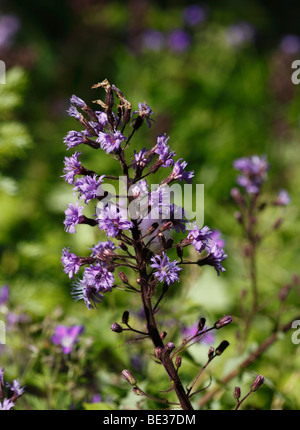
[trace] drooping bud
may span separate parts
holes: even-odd
[[[122,372],[122,376],[131,386],[135,386],[137,383],[136,379],[135,378],[129,370],[125,369]]]
[[[123,315],[122,316],[122,320],[123,324],[127,324],[129,319],[129,313],[128,311],[124,311]]]
[[[260,373],[255,379],[253,383],[251,384],[250,389],[253,392],[257,391],[264,382],[264,378]]]
[[[123,329],[119,324],[115,322],[115,323],[112,324],[111,329],[113,332],[120,333],[124,330]]]
[[[231,323],[232,319],[232,317],[230,316],[225,316],[223,317],[214,324],[214,328],[217,329],[219,329]]]
[[[221,355],[224,351],[229,345],[229,342],[225,340],[223,341],[222,341],[220,345],[216,348],[215,353],[217,355]]]

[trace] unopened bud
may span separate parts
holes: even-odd
[[[125,324],[127,324],[129,319],[129,313],[128,311],[124,311],[123,315],[122,316],[122,322]]]
[[[183,248],[181,246],[177,246],[176,248],[177,254],[180,259],[182,259],[183,255]]]
[[[176,367],[178,368],[180,367],[182,363],[182,359],[181,356],[177,356],[175,362]]]
[[[161,340],[164,340],[167,334],[167,332],[163,331],[160,335]]]
[[[214,328],[217,329],[219,329],[231,323],[232,319],[232,317],[230,316],[225,316],[223,317],[214,324]]]
[[[110,108],[112,108],[114,104],[114,98],[113,91],[111,87],[109,87],[108,86],[107,91],[105,99],[105,104]]]
[[[164,223],[160,229],[160,232],[162,232],[166,230],[171,229],[173,227],[173,223],[172,221],[168,221]]]
[[[229,345],[229,342],[225,340],[223,341],[222,341],[220,345],[216,348],[215,353],[217,355],[221,355],[224,351]]]
[[[231,189],[231,195],[233,199],[234,199],[237,204],[239,204],[239,205],[244,203],[244,199],[239,189],[235,187]]]
[[[281,302],[285,301],[286,298],[288,293],[291,288],[291,285],[290,284],[286,284],[281,290],[279,294],[279,298]]]
[[[119,276],[122,282],[125,282],[123,283],[128,284],[128,280],[127,276],[122,272],[119,272]]]
[[[172,342],[168,342],[165,346],[163,352],[166,353],[171,353],[172,351],[175,347],[174,343]]]
[[[234,398],[238,401],[241,395],[241,392],[240,387],[236,386],[238,387],[235,387],[234,394],[233,393]]]
[[[119,246],[123,251],[127,251],[128,249],[127,245],[125,243],[121,242],[120,241]]]
[[[171,248],[174,242],[174,239],[173,238],[169,238],[166,243],[165,245],[165,249],[167,249]]]
[[[161,358],[162,354],[162,348],[160,347],[156,347],[155,350],[155,357],[159,359]]]
[[[131,386],[135,386],[137,383],[137,382],[135,378],[129,370],[126,369],[122,371],[122,376]]]
[[[165,246],[166,241],[165,238],[164,234],[163,234],[161,231],[158,235],[159,240],[162,246]]]
[[[159,224],[156,222],[152,224],[147,231],[146,235],[150,235],[158,228]]]
[[[123,331],[123,329],[119,324],[115,322],[115,323],[112,324],[111,329],[114,332],[119,333]]]
[[[197,332],[198,332],[202,331],[205,325],[206,319],[204,318],[200,318],[199,323],[198,321],[198,325]]]
[[[252,383],[250,388],[252,392],[253,392],[257,391],[264,382],[264,378],[260,373],[255,379],[253,383]]]
[[[212,347],[210,347],[208,351],[208,358],[211,359],[213,358],[214,354],[214,348]]]
[[[283,220],[282,218],[278,218],[274,224],[273,225],[273,229],[276,230],[279,228],[283,221]]]

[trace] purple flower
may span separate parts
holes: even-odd
[[[211,234],[211,238],[213,241],[213,242],[217,243],[220,248],[221,246],[221,248],[225,246],[225,242],[222,238],[221,236],[221,232],[218,230],[213,230]]]
[[[104,267],[102,263],[97,263],[94,265],[92,265],[86,268],[85,269],[83,277],[84,282],[88,285],[94,286],[98,292],[106,292],[112,290],[112,286],[114,282],[114,275]]]
[[[64,272],[69,275],[69,279],[73,278],[74,274],[77,274],[80,268],[80,258],[73,253],[70,252],[70,248],[64,248],[63,247],[61,260],[64,267]]]
[[[204,226],[204,227],[200,229],[195,225],[195,228],[189,232],[187,238],[192,241],[191,243],[195,248],[198,253],[201,253],[206,247],[210,238],[211,238],[212,234],[211,230],[208,226]]]
[[[80,121],[82,117],[82,116],[78,111],[76,107],[72,105],[67,111],[67,112],[69,115],[69,116],[73,117],[77,120]]]
[[[280,46],[281,50],[288,54],[295,54],[299,53],[300,49],[300,40],[299,36],[290,34],[283,37],[280,43]]]
[[[138,154],[135,149],[134,152],[134,158],[135,156],[134,166],[133,164],[134,169],[141,168],[143,168],[147,166],[151,160],[151,157],[146,158],[145,155],[148,152],[146,148],[143,148]]]
[[[77,325],[69,327],[62,325],[58,325],[55,329],[55,333],[51,338],[52,342],[56,345],[60,345],[64,354],[69,354],[71,351],[74,344],[78,342],[78,337],[83,333],[84,329],[85,328],[81,325]]]
[[[80,224],[80,218],[82,214],[84,208],[81,206],[79,206],[79,202],[78,201],[74,204],[76,205],[70,204],[69,203],[68,207],[65,212],[65,221],[64,219],[65,231],[66,231],[70,233],[74,233],[76,232],[75,227],[79,222]]]
[[[181,29],[174,29],[168,36],[168,44],[171,50],[175,51],[176,52],[182,52],[187,50],[191,42],[191,39],[189,35],[185,30]]]
[[[95,111],[95,114],[97,118],[99,124],[103,129],[108,126],[108,122],[107,115],[105,112],[99,111]]]
[[[77,301],[83,299],[84,303],[87,307],[89,309],[97,308],[97,304],[98,304],[102,301],[104,297],[103,294],[101,294],[96,286],[87,284],[85,279],[81,279],[83,280],[77,280],[74,284],[71,294],[73,297],[75,301]]]
[[[14,394],[13,396],[14,400],[19,397],[24,393],[24,387],[21,387],[21,385],[19,379],[15,379],[14,381],[13,379],[13,383],[11,386],[8,382],[6,385]]]
[[[100,242],[92,247],[91,249],[92,251],[91,256],[96,257],[97,257],[98,254],[102,254],[106,252],[104,251],[112,251],[115,249],[115,245],[112,241],[108,240],[109,241]]]
[[[137,113],[138,113],[139,117],[143,119],[146,119],[147,124],[150,129],[151,125],[150,115],[153,115],[154,113],[152,110],[145,102],[143,103],[140,102],[138,105],[140,110],[132,112],[133,115]]]
[[[70,97],[70,101],[73,105],[74,104],[80,108],[84,108],[86,105],[86,103],[81,99],[75,95],[72,95],[71,99]]]
[[[18,30],[20,26],[20,22],[16,15],[5,14],[0,17],[0,48],[2,48],[6,49],[10,47],[12,43],[12,40],[15,34]]]
[[[169,285],[173,284],[175,281],[179,281],[179,273],[182,269],[177,265],[178,263],[176,259],[171,263],[168,257],[163,251],[162,256],[156,255],[150,259],[152,263],[150,266],[155,269],[154,276],[161,282],[165,282]]]
[[[175,164],[173,168],[173,171],[171,175],[172,176],[172,180],[178,180],[180,181],[185,180],[186,182],[191,184],[192,183],[192,179],[194,175],[194,171],[185,172],[185,170],[184,170],[188,163],[184,161],[183,162],[179,162],[183,159],[179,159]]]
[[[158,136],[157,140],[157,144],[156,148],[155,153],[159,155],[159,159],[163,161],[163,167],[169,167],[174,165],[174,161],[172,158],[176,155],[174,151],[170,151],[169,144],[168,146],[167,142],[169,138],[166,134]]]
[[[242,173],[237,179],[237,183],[241,186],[245,188],[246,192],[250,194],[258,194],[263,183],[266,179],[269,168],[270,167],[264,155],[260,157],[256,155],[248,157],[243,157],[236,160],[233,163],[234,168]]]
[[[101,147],[107,154],[113,152],[115,152],[120,148],[121,144],[126,138],[120,131],[116,131],[115,133],[110,133],[112,134],[101,132],[100,133],[98,139],[97,137],[97,142],[99,142],[101,146]]]
[[[14,403],[9,399],[5,398],[2,403],[0,401],[0,410],[10,410],[14,407]]]
[[[70,157],[65,157],[64,162],[65,166],[63,170],[64,173],[66,174],[61,177],[64,177],[65,181],[69,183],[69,184],[73,184],[74,182],[75,175],[80,174],[81,172],[81,162],[79,161],[79,157],[81,154],[81,152],[76,152]]]
[[[198,324],[195,324],[189,327],[184,327],[181,332],[181,333],[184,338],[188,338],[192,337],[196,335],[198,330]],[[210,331],[200,336],[199,337],[197,341],[198,342],[202,342],[208,345],[210,345],[214,342],[215,338],[214,334]],[[206,331],[207,327],[204,327],[202,331]]]
[[[4,285],[0,291],[0,305],[3,304],[7,302],[9,298],[9,287],[6,285]]]
[[[77,131],[72,130],[68,132],[64,139],[64,143],[66,144],[67,148],[68,149],[72,148],[79,145],[79,144],[84,143],[85,139],[85,137],[82,133]]]
[[[92,176],[88,175],[84,177],[78,178],[75,183],[75,187],[74,188],[75,192],[79,192],[79,198],[81,199],[85,199],[85,203],[87,204],[90,200],[95,199],[99,195],[98,188],[100,187],[104,177],[104,175],[99,177],[98,178],[96,174]]]
[[[285,206],[289,204],[291,199],[290,198],[289,194],[286,190],[282,189],[278,194],[276,201],[274,203],[279,206]],[[0,302],[1,304],[1,300]]]
[[[133,227],[133,223],[123,216],[122,215],[115,206],[107,206],[100,212],[97,218],[98,224],[99,224],[99,228],[106,231],[107,236],[115,237],[119,234],[120,230],[128,230]]]
[[[150,50],[157,51],[161,50],[164,46],[165,40],[164,42],[164,37],[163,33],[157,30],[151,29],[147,29],[144,33],[142,38],[143,46],[148,49]]]
[[[183,18],[186,23],[191,26],[193,26],[206,20],[207,16],[207,15],[204,9],[200,6],[196,4],[194,4],[187,6],[183,11]]]
[[[210,246],[206,247],[209,253],[202,261],[205,265],[206,264],[213,266],[217,272],[218,276],[220,275],[220,272],[224,272],[226,270],[222,265],[222,261],[226,259],[227,258],[227,254],[225,252],[222,248],[218,246],[218,244],[213,242]]]

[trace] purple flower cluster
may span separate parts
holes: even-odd
[[[23,395],[24,391],[24,387],[21,386],[19,379],[14,379],[12,384],[6,383],[5,385],[4,380],[4,372],[5,372],[4,368],[0,368],[0,410],[11,410],[15,405],[16,400]],[[6,390],[6,395],[5,393]]]
[[[222,265],[226,257],[220,237],[213,237],[214,233],[206,226],[199,229],[197,225],[186,233],[187,219],[184,209],[170,200],[169,184],[174,181],[193,183],[194,171],[186,170],[187,162],[182,159],[174,160],[176,154],[169,146],[169,138],[165,133],[158,136],[155,144],[151,149],[144,148],[138,151],[135,148],[129,165],[125,153],[135,132],[145,123],[150,127],[153,110],[145,103],[139,103],[138,110],[131,111],[131,105],[117,87],[105,80],[92,88],[103,88],[106,93],[105,101],[96,100],[104,111],[93,110],[81,99],[73,94],[69,112],[84,128],[82,132],[70,131],[64,139],[68,150],[83,143],[96,150],[102,151],[119,161],[127,183],[125,201],[112,195],[104,196],[103,189],[103,178],[115,180],[119,178],[98,174],[85,168],[79,159],[80,151],[65,159],[64,178],[71,186],[78,199],[74,204],[70,203],[65,212],[64,227],[66,232],[74,234],[79,224],[97,225],[96,233],[100,231],[108,237],[106,241],[97,243],[90,248],[90,255],[81,257],[70,251],[69,247],[63,248],[61,258],[63,269],[71,280],[75,277],[71,294],[75,300],[82,300],[89,309],[95,308],[104,299],[105,293],[110,292],[116,286],[114,272],[121,266],[128,267],[139,273],[141,265],[138,261],[142,254],[143,263],[150,267],[151,279],[149,284],[163,283],[168,286],[178,282],[182,263],[190,263],[183,260],[183,248],[191,244],[200,255],[200,259],[196,264],[213,266],[219,274],[225,270]],[[171,169],[156,189],[150,189],[146,177],[160,170]],[[176,246],[181,260],[170,261],[167,251],[173,247],[173,233],[186,235]],[[85,205],[96,201],[96,210],[90,219],[84,215]],[[115,96],[119,99],[118,112],[113,112]],[[137,252],[138,245],[142,247],[140,256],[132,254],[128,247]],[[129,288],[123,273],[119,278]],[[117,247],[111,239],[116,239],[120,242]],[[130,132],[126,134],[126,127],[131,128]]]
[[[262,184],[266,181],[268,171],[270,166],[266,159],[264,155],[260,157],[256,155],[253,156],[240,158],[234,161],[233,165],[235,169],[241,172],[237,179],[237,183],[244,188],[248,194],[259,194]]]

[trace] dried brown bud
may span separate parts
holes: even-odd
[[[208,358],[211,360],[213,358],[214,354],[214,348],[212,347],[210,347],[208,351]]]
[[[225,340],[223,341],[222,341],[220,345],[216,348],[215,353],[217,355],[221,355],[224,351],[229,345],[229,342]]]
[[[122,371],[122,376],[131,386],[135,386],[137,383],[137,382],[135,378],[129,370],[126,369]]]
[[[251,385],[250,390],[253,392],[257,391],[264,382],[264,378],[260,373],[255,379],[253,383]]]
[[[214,328],[217,329],[219,329],[231,323],[232,319],[232,317],[230,316],[225,316],[223,317],[214,324]]]

